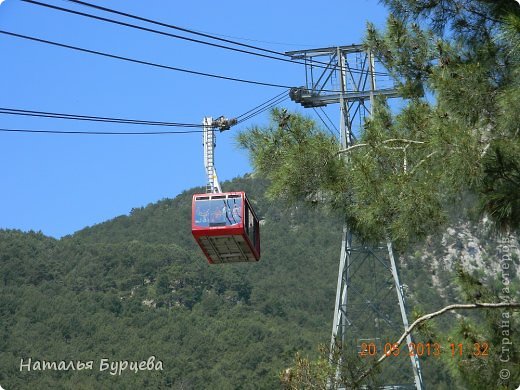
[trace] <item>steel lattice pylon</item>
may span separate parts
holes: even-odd
[[[373,350],[377,351],[376,356],[382,354],[386,344],[395,342],[408,326],[403,290],[400,282],[391,242],[387,241],[378,247],[355,243],[348,225],[344,224],[343,231],[330,350],[331,363],[337,364],[336,376],[329,381],[330,387],[342,387],[341,359],[334,361],[339,348],[349,353],[366,357],[366,365],[370,364]],[[290,98],[305,107],[316,109],[334,103],[340,103],[340,149],[344,150],[355,143],[356,133],[361,131],[361,125],[356,129],[356,118],[361,123],[365,115],[370,115],[375,96],[397,97],[398,93],[390,81],[382,79],[382,74],[375,71],[375,57],[360,45],[351,45],[287,52],[293,59],[304,60],[306,65],[306,86],[291,89]],[[424,388],[418,357],[407,352],[412,339],[409,334],[403,353],[391,359],[379,376],[379,381],[370,385],[382,388]],[[376,88],[376,76],[378,84],[383,86]]]

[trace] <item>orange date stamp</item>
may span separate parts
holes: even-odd
[[[396,343],[386,343],[382,351],[378,349],[375,343],[361,343],[359,352],[358,353],[360,357],[375,357],[383,354],[388,357],[407,356],[430,357],[430,356],[437,357],[446,354],[454,358],[458,356],[461,357],[469,353],[476,357],[480,357],[485,358],[489,356],[489,343],[485,342],[477,342],[471,347],[462,343],[452,343],[444,345],[440,343],[424,343],[420,342],[416,343],[409,343],[403,348]]]

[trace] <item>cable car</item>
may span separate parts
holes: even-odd
[[[260,257],[260,240],[259,221],[244,192],[227,192],[223,193],[193,194],[192,209],[192,234],[205,255],[210,264],[245,262],[257,262]]]
[[[192,206],[192,234],[205,255],[210,264],[221,263],[252,262],[258,261],[260,257],[260,240],[259,221],[244,192],[222,192],[214,165],[215,129],[223,131],[238,123],[236,119],[227,119],[222,116],[215,120],[211,117],[205,117],[203,121],[203,132],[204,164],[207,176],[206,193],[193,195]]]

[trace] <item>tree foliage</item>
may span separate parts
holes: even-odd
[[[322,132],[307,118],[274,110],[271,125],[265,128],[255,127],[239,136],[239,143],[250,151],[255,169],[271,180],[270,195],[288,200],[324,201],[335,209],[346,213],[351,227],[365,240],[376,241],[389,237],[399,248],[405,248],[413,241],[424,237],[446,222],[455,205],[467,200],[467,194],[474,194],[482,210],[502,231],[519,228],[520,196],[519,168],[520,164],[519,96],[519,42],[520,8],[509,1],[494,2],[442,1],[422,2],[408,1],[386,1],[392,11],[385,32],[378,31],[369,23],[365,44],[386,66],[407,102],[401,112],[393,113],[385,101],[376,100],[373,116],[367,121],[358,143],[341,152],[343,159],[338,158],[333,139]]]
[[[278,203],[264,199],[265,182],[250,178],[239,178],[221,184],[227,190],[245,190],[262,220],[263,257],[259,263],[221,266],[209,266],[190,232],[191,194],[204,191],[198,188],[142,208],[133,209],[131,213],[83,230],[71,236],[56,240],[39,234],[0,229],[0,383],[5,388],[57,388],[270,389],[279,386],[278,372],[289,364],[297,351],[315,356],[314,346],[327,338],[333,298],[337,256],[334,243],[339,241],[340,226],[337,220],[323,217],[322,213],[294,207],[287,215]],[[124,372],[119,376],[99,371],[100,359],[142,361],[153,355],[163,362],[163,371]],[[94,360],[94,369],[79,371],[20,371],[20,358],[37,360],[56,361]]]
[[[431,28],[437,40],[435,46],[437,50],[433,58],[422,57],[431,64],[432,59],[436,59],[435,66],[425,67],[424,79],[426,87],[434,94],[437,109],[445,112],[443,124],[454,123],[456,128],[466,128],[481,145],[480,155],[475,155],[476,180],[470,188],[479,195],[481,210],[489,216],[501,231],[519,229],[519,195],[518,167],[520,160],[519,102],[520,96],[520,4],[512,0],[488,1],[443,0],[425,1],[390,0],[385,2],[396,16],[388,25],[397,24],[403,28],[410,26],[417,28],[419,23]],[[367,43],[382,54],[382,59],[392,68],[393,64],[385,58],[384,51],[389,45],[370,27]],[[386,38],[393,36],[389,27]],[[410,77],[405,71],[401,74],[406,79]]]
[[[350,228],[365,241],[379,241],[389,238],[403,251],[443,227],[456,214],[489,219],[501,234],[520,229],[520,5],[515,0],[434,0],[430,1],[386,0],[391,12],[385,31],[379,31],[369,23],[365,44],[385,65],[406,101],[402,109],[394,113],[385,100],[376,100],[372,117],[366,121],[357,143],[338,153],[331,144],[331,140],[306,118],[296,114],[284,115],[274,110],[271,124],[265,128],[255,128],[240,135],[240,144],[249,150],[256,171],[272,180],[271,195],[289,200],[323,201],[340,215],[345,215]],[[488,361],[465,356],[463,361],[448,362],[459,385],[471,388],[511,387],[513,382],[496,382],[501,363],[496,349]],[[500,345],[499,316],[485,314],[486,321],[462,320],[451,337],[468,345],[477,338],[488,338],[495,347]],[[487,290],[471,276],[461,277],[459,287],[465,300],[488,294],[493,300],[498,298],[497,290]],[[318,366],[300,359],[295,364],[305,380],[308,371]],[[305,138],[293,138],[289,148],[283,140],[299,131],[293,127],[305,123]],[[484,381],[468,379],[485,370]],[[324,171],[325,161],[328,168],[338,169],[336,173]],[[516,316],[509,326],[518,328]],[[320,150],[323,155],[317,158],[315,150]]]
[[[341,162],[337,157],[337,141],[332,137],[328,136],[318,129],[313,121],[300,115],[289,114],[284,110],[274,109],[271,114],[273,119],[271,125],[266,128],[253,127],[248,133],[241,133],[238,137],[239,144],[251,152],[254,169],[260,172],[270,180],[271,184],[268,190],[268,194],[271,199],[279,199],[295,203],[299,202],[302,198],[310,202],[314,202],[321,198],[324,193],[336,193],[341,190],[345,178]]]

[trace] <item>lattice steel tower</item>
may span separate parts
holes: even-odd
[[[387,343],[394,343],[408,326],[403,288],[400,282],[391,242],[386,242],[379,246],[369,246],[354,240],[348,226],[344,223],[331,342],[331,363],[338,348],[364,356],[366,365],[370,364],[373,351],[377,351],[376,356],[381,356]],[[384,80],[384,74],[376,72],[374,56],[360,45],[351,45],[287,52],[294,59],[306,61],[306,85],[298,88],[292,88],[289,94],[292,100],[307,108],[323,110],[323,106],[338,102],[340,106],[340,146],[342,150],[352,146],[361,131],[364,117],[371,114],[375,95],[397,97],[398,93],[389,79]],[[401,354],[397,357],[392,356],[378,376],[379,380],[369,385],[385,389],[410,388],[424,389],[418,357],[407,350],[412,340],[410,334]],[[340,372],[341,360],[337,364],[335,383],[341,387]]]

